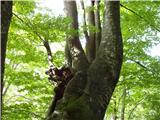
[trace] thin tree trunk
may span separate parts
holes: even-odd
[[[77,72],[77,70],[86,69],[88,65],[87,66],[88,62],[83,49],[79,40],[78,29],[78,19],[77,6],[75,1],[64,1],[65,5],[65,6],[67,13],[66,13],[68,17],[72,18],[73,21],[72,22],[70,26],[70,28],[75,29],[73,30],[77,30],[77,34],[72,36],[73,37],[68,38],[66,42],[67,42],[68,46],[68,47],[70,50],[71,55],[72,59],[72,64],[73,70],[74,68]]]
[[[89,62],[92,62],[95,58],[96,49],[95,36],[95,32],[92,31],[94,30],[89,29],[89,41],[87,41],[86,48],[86,54]],[[94,5],[94,1],[91,1],[91,9],[88,13],[88,25],[91,26],[95,26],[95,22],[94,9],[93,10]]]
[[[139,100],[136,104],[130,111],[128,115],[128,120],[130,120],[131,116],[132,116],[134,111],[138,106],[139,105],[143,102],[143,100],[147,98],[148,95],[146,95],[146,96]]]
[[[9,28],[12,15],[12,1],[1,1],[1,71],[2,69],[1,74],[1,96],[2,94],[2,93],[4,85],[3,78],[4,78],[5,62],[6,52],[8,37],[8,32]]]
[[[83,11],[83,25],[84,29],[83,29],[85,37],[87,44],[88,46],[89,38],[88,32],[86,26],[87,28],[86,19],[86,12],[84,4],[84,2],[85,1],[81,0],[81,4]]]
[[[66,62],[69,68],[72,68],[72,58],[69,47],[68,42],[66,42],[65,49],[65,56]]]
[[[113,120],[117,120],[117,109],[116,96],[114,99],[114,105],[112,117]]]
[[[95,2],[96,6],[95,17],[95,24],[97,29],[96,36],[96,50],[97,52],[100,44],[101,38],[101,28],[100,15],[100,1],[98,0],[96,1]]]
[[[122,104],[121,115],[121,120],[124,120],[125,108],[125,104],[126,92],[126,88],[123,89]]]

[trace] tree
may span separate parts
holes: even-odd
[[[56,109],[55,113],[52,110],[52,104],[50,107],[47,117],[48,120],[56,119],[58,120],[62,119],[77,120],[103,120],[107,106],[108,105],[114,90],[118,81],[122,63],[123,52],[122,45],[122,41],[120,23],[120,9],[119,11],[120,6],[119,1],[105,1],[105,11],[102,32],[102,37],[100,41],[97,37],[92,36],[96,34],[90,33],[89,38],[87,42],[86,49],[86,53],[89,52],[86,55],[83,49],[79,40],[78,29],[77,7],[75,1],[65,1],[64,4],[65,4],[66,12],[67,16],[72,19],[70,26],[71,29],[75,30],[76,34],[69,36],[66,41],[66,58],[70,67],[75,71],[74,76],[67,86],[64,93],[63,98],[57,102]],[[99,17],[93,17],[88,23],[94,24],[95,18],[99,20]],[[90,9],[90,14],[94,15],[94,9]],[[92,0],[92,7],[96,3]],[[97,49],[95,51],[95,45]]]
[[[39,11],[39,6],[33,1],[14,1],[12,21],[9,29],[8,36],[6,55],[5,73],[4,76],[5,85],[3,90],[2,115],[2,120],[20,120],[43,119],[54,94],[53,89],[54,86],[48,80],[45,72],[48,67],[47,55],[50,54],[49,49],[45,49],[49,44],[52,51],[53,61],[54,65],[58,67],[63,66],[65,60],[63,47],[58,47],[55,45],[64,46],[66,35],[68,38],[72,35],[79,33],[78,38],[79,36],[80,41],[83,37],[83,32],[86,39],[87,40],[95,39],[96,47],[95,52],[91,53],[93,49],[89,50],[89,45],[91,45],[89,40],[84,51],[86,57],[89,62],[89,66],[93,63],[89,61],[94,60],[94,55],[99,47],[101,32],[101,27],[104,20],[102,19],[104,14],[104,3],[99,1],[91,2],[91,7],[86,7],[82,0],[81,2],[84,13],[83,16],[84,21],[81,22],[76,30],[72,28],[68,29],[68,25],[71,21],[68,17],[60,16],[55,17],[52,13],[44,8]],[[121,28],[123,39],[123,65],[120,78],[107,108],[104,119],[117,119],[115,120],[124,119],[133,120],[138,119],[155,120],[159,119],[160,114],[159,109],[160,111],[159,104],[160,104],[159,97],[160,89],[159,91],[160,67],[160,58],[149,53],[152,47],[160,43],[159,41],[160,37],[158,32],[160,28],[159,24],[160,22],[159,16],[160,2],[156,1],[136,2],[128,1],[121,1]],[[67,57],[70,55],[69,42],[66,47],[66,58],[69,58],[67,62],[72,63],[71,57]],[[61,109],[58,105],[66,106],[65,101],[62,100],[58,102],[56,110]],[[81,93],[85,92],[84,94],[89,93],[87,87],[86,89],[78,92],[77,96]],[[68,102],[71,103],[69,107],[76,104],[75,102]],[[79,8],[78,15],[83,12]],[[89,110],[85,110],[85,114],[87,114]],[[79,100],[77,97],[73,100]],[[43,11],[47,11],[45,15]],[[82,82],[80,85],[86,84]],[[77,3],[78,8],[80,4]],[[92,59],[89,59],[89,55]],[[80,76],[82,75],[76,73]],[[82,104],[77,104],[77,106]],[[64,103],[64,105],[60,103]]]
[[[2,15],[1,20],[1,48],[2,46],[1,51],[1,55],[2,53],[1,58],[1,65],[2,69],[0,70],[2,70],[1,75],[1,84],[2,82],[1,87],[1,95],[2,95],[4,83],[3,79],[4,75],[5,64],[6,50],[7,43],[8,37],[8,32],[11,20],[12,14],[12,1],[1,1],[1,7],[2,5],[1,10]]]

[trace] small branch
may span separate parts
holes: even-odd
[[[125,115],[124,117],[125,113],[125,105],[126,93],[126,87],[124,87],[123,90],[122,102],[121,115],[121,120],[125,120],[124,119]]]
[[[12,14],[22,22],[24,23],[29,27],[31,26],[28,26],[28,24],[24,22],[25,21],[16,14],[14,13]]]
[[[47,40],[43,40],[43,44],[46,49],[48,56],[48,61],[50,65],[52,65],[53,59],[53,58],[50,46],[48,41]]]
[[[154,25],[150,23],[150,21],[138,14],[133,10],[121,4],[120,5],[120,6],[133,13],[137,16],[142,19],[154,29],[158,31],[159,33],[160,31],[160,29],[155,26]]]
[[[66,41],[65,50],[65,57],[67,64],[71,69],[72,67],[72,55],[71,55],[68,43]]]
[[[13,15],[21,21],[21,22],[26,24],[32,31],[35,35],[37,35],[38,38],[42,41],[44,46],[46,49],[48,56],[49,65],[53,65],[52,62],[53,62],[53,58],[50,46],[48,40],[44,40],[39,34],[38,32],[33,29],[33,24],[29,21],[27,17],[26,18],[28,21],[28,23],[26,22],[16,14],[14,12]]]
[[[141,61],[132,60],[134,59],[128,59],[132,61],[141,67],[150,72],[153,74],[156,74],[154,72],[145,66],[141,63],[139,62]]]
[[[11,84],[8,84],[4,91],[2,95],[3,96],[3,100]]]
[[[17,18],[23,23],[24,23],[31,29],[33,33],[37,35],[40,40],[43,41],[42,37],[33,29],[33,26],[31,22],[29,20],[28,22],[30,23],[27,23],[21,18],[16,14],[14,12],[13,15]],[[27,16],[26,19],[28,19]]]
[[[138,61],[130,59],[127,59],[132,61],[147,71],[151,73],[153,77],[158,78],[156,77],[160,74],[154,70],[155,69],[149,68],[145,66],[141,63]]]
[[[141,67],[147,70],[149,70],[149,69],[138,61],[132,59],[128,59],[132,61]]]
[[[139,100],[135,106],[131,109],[129,115],[128,120],[130,119],[133,112],[137,107],[138,105],[142,103],[142,101],[148,96],[143,97],[141,100]]]

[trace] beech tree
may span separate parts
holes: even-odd
[[[119,24],[119,17],[117,17],[117,2],[106,3],[103,1],[90,1],[90,5],[88,8],[88,3],[81,1],[77,1],[77,7],[71,2],[66,4],[66,16],[59,14],[55,15],[54,9],[48,10],[48,8],[56,6],[57,1],[46,1],[53,6],[46,5],[40,1],[13,1],[13,7],[11,24],[9,26],[11,14],[11,1],[1,1],[1,21],[2,25],[1,30],[2,46],[2,65],[3,73],[5,67],[4,80],[2,77],[4,85],[2,93],[3,100],[2,103],[2,119],[7,120],[15,120],[48,119],[52,120],[71,119],[77,120],[94,119],[114,120],[135,119],[157,120],[160,115],[159,109],[160,77],[160,56],[155,49],[159,48],[160,38],[160,27],[158,23],[160,23],[159,15],[160,7],[160,2],[150,1],[139,1],[135,2],[129,1],[120,1],[120,10],[121,28],[123,39],[123,65],[121,70],[120,79],[116,85],[117,80],[114,76],[118,76],[118,70],[117,61],[120,50],[114,48],[120,47],[116,34],[118,29],[114,26]],[[66,89],[62,99],[58,100],[57,104],[51,106],[46,116],[46,114],[51,101],[57,97],[52,97],[57,95],[56,88],[67,79],[62,79],[57,84],[53,84],[45,73],[46,69],[53,64],[57,69],[64,68],[65,54],[68,64],[73,71],[73,79],[69,79],[69,83],[65,85]],[[67,42],[66,47],[64,52],[65,41]],[[111,6],[115,5],[112,12]],[[9,27],[8,38],[7,40],[7,32]],[[69,11],[70,3],[72,8]],[[78,21],[77,18],[71,16],[78,16]],[[106,108],[105,116],[104,118],[104,112]],[[105,9],[108,11],[104,14]],[[47,59],[49,55],[51,59]],[[6,58],[5,65],[3,63]],[[77,8],[77,13],[74,12]],[[116,86],[114,90],[115,83]]]
[[[89,25],[95,26],[98,30],[95,32],[85,29],[84,30],[86,41],[86,46],[85,50],[83,49],[79,39],[79,34],[77,32],[71,36],[68,36],[66,40],[66,50],[65,48],[66,59],[69,65],[74,71],[74,76],[67,85],[62,99],[57,102],[54,112],[52,110],[52,104],[50,107],[46,119],[51,120],[59,120],[63,119],[68,120],[103,120],[108,103],[109,104],[110,100],[119,78],[122,63],[123,53],[123,48],[121,32],[120,23],[120,5],[119,1],[105,1],[104,6],[105,4],[105,9],[103,21],[103,26],[100,18],[99,1],[92,1],[91,3],[92,7],[90,8],[96,7],[96,10],[90,9],[87,15],[90,18],[86,20],[86,14],[84,4],[82,0],[82,7],[84,11],[84,25],[88,24]],[[76,1],[65,1],[64,3],[66,11],[66,15],[72,19],[70,26],[70,28],[76,31],[79,29],[78,22],[78,15]]]

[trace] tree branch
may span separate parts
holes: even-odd
[[[133,10],[121,4],[120,5],[120,6],[133,13],[137,16],[142,19],[148,24],[152,27],[150,28],[152,28],[158,31],[159,33],[160,31],[160,29],[155,26],[151,23],[150,22],[148,19],[146,19],[140,15],[138,14]]]
[[[26,22],[16,14],[14,12],[13,15],[17,18],[23,23],[27,25],[32,31],[33,33],[37,35],[40,40],[43,41],[43,38],[32,28],[34,28],[32,23],[29,21],[27,17],[25,18],[27,19],[29,23]]]
[[[77,34],[72,35],[72,36],[67,39],[67,43],[71,54],[72,60],[72,65],[73,69],[77,70],[75,71],[80,70],[88,70],[86,69],[88,66],[88,62],[82,47],[80,42],[79,40],[79,36],[77,31]],[[78,31],[78,21],[77,10],[77,6],[75,1],[64,1],[64,3],[66,11],[67,16],[71,18],[72,19],[72,23],[70,24],[70,28],[75,30]]]
[[[11,84],[8,84],[3,93],[2,92],[3,100]]]
[[[149,95],[147,95],[144,97],[136,103],[136,104],[130,111],[129,115],[128,120],[130,119],[132,114],[133,114],[133,112],[137,107],[138,105],[142,103],[142,101]]]
[[[138,61],[132,59],[128,59],[132,61],[141,67],[147,70],[149,70],[149,69]]]
[[[153,74],[156,74],[154,72],[144,65],[139,61],[134,60],[132,59],[128,59],[132,61],[141,67],[150,72]]]
[[[48,55],[48,59],[49,65],[52,65],[53,59],[53,58],[50,46],[48,40],[44,40],[39,34],[38,32],[33,29],[34,28],[32,23],[28,20],[28,23],[26,22],[16,14],[14,12],[13,15],[17,18],[23,23],[27,25],[32,31],[43,43],[43,45],[46,49]],[[26,19],[28,19],[27,17]]]
[[[52,65],[53,59],[53,58],[50,46],[48,40],[43,40],[43,44],[46,49],[48,56],[48,61],[50,65]]]

